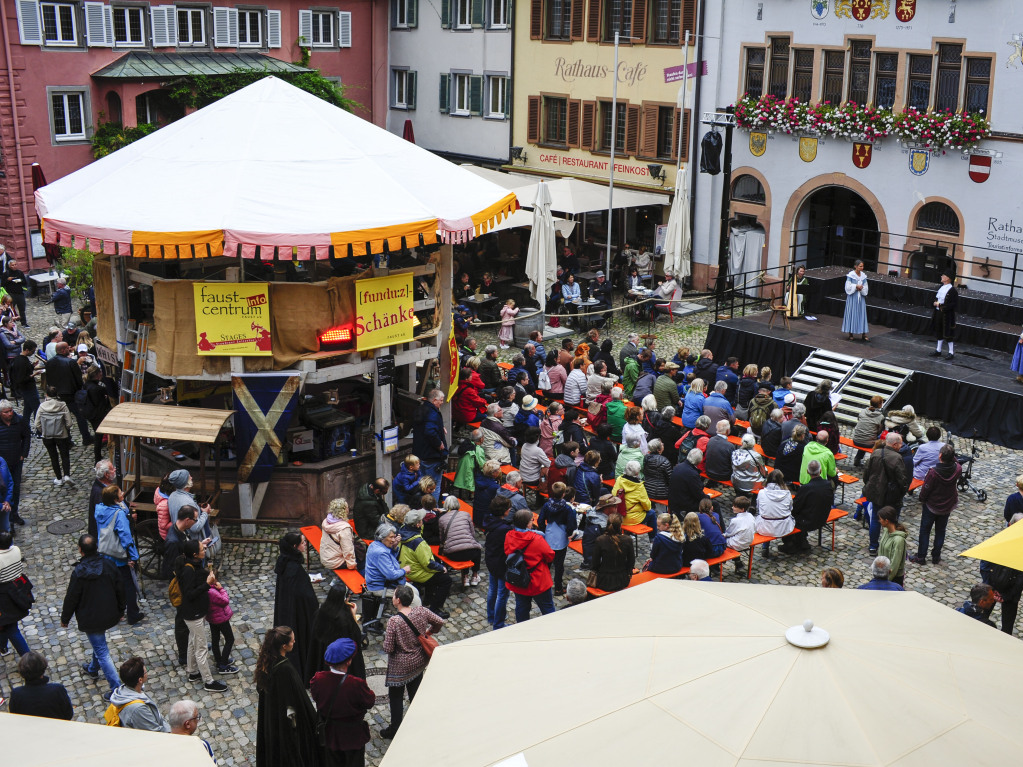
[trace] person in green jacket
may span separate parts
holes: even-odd
[[[459,461],[454,481],[454,487],[460,491],[459,495],[464,498],[470,497],[475,490],[476,484],[476,475],[481,469],[486,460],[483,445],[483,437],[481,429],[475,429],[471,435],[472,446],[466,452]]]
[[[406,579],[424,590],[423,603],[433,612],[446,620],[450,615],[442,609],[451,589],[452,580],[444,565],[436,560],[429,545],[422,536],[421,531],[426,512],[421,509],[408,511],[398,532],[401,540],[398,553],[399,565],[410,568]]]
[[[837,469],[833,453],[827,445],[829,436],[827,431],[822,429],[817,432],[816,441],[808,441],[804,449],[800,471],[800,484],[806,484],[810,479],[808,468],[810,461],[817,460],[821,467],[821,477],[831,482],[833,487],[837,478]]]
[[[905,573],[907,528],[898,521],[898,513],[894,507],[886,506],[877,511],[882,530],[878,551],[878,555],[886,557],[891,561],[891,569],[889,580],[903,586]]]
[[[624,365],[622,380],[626,399],[631,399],[636,384],[640,376],[641,368],[637,358],[633,357],[626,357]]]
[[[616,387],[611,390],[611,399],[606,405],[607,417],[606,422],[611,426],[612,432],[612,440],[616,442],[620,442],[622,437],[622,432],[625,422],[625,413],[626,409],[623,400],[623,390]]]

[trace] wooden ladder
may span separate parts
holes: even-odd
[[[120,387],[119,402],[140,402],[142,399],[148,347],[148,339],[151,326],[147,323],[139,323],[133,320],[127,323],[126,335],[129,341],[123,344],[122,369]],[[126,437],[122,440],[123,458],[122,475],[125,479],[135,477],[138,458],[138,446],[136,437]]]

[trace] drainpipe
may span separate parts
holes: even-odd
[[[700,0],[698,7],[695,65],[697,73],[696,82],[694,88],[693,107],[691,111],[696,113],[691,122],[689,159],[687,163],[688,177],[691,186],[689,200],[689,222],[696,222],[696,188],[699,169],[698,151],[700,143],[699,131],[701,108],[701,94],[703,77],[699,75],[703,58],[704,34],[704,20],[706,8],[706,0]],[[692,274],[689,279],[693,280]]]
[[[5,0],[0,0],[0,32],[3,36],[8,85],[11,103],[11,110],[15,147],[15,154],[22,216],[22,220],[25,230],[26,260],[31,269],[33,253],[31,238],[31,228],[28,209],[24,194],[25,187],[24,164],[21,149],[21,141],[12,62],[12,56],[8,31],[8,20]]]

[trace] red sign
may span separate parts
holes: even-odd
[[[977,183],[983,183],[989,178],[991,171],[992,159],[990,156],[978,155],[971,155],[969,162],[969,176],[971,180]]]
[[[864,21],[869,17],[872,9],[872,0],[852,0],[851,9],[853,18],[859,21]]]
[[[903,23],[908,22],[914,18],[917,4],[917,0],[897,0],[897,6],[895,12],[896,17]]]
[[[869,166],[872,158],[872,154],[873,144],[865,143],[853,142],[852,157],[854,165],[858,168],[862,169]]]

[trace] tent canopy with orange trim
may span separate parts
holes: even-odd
[[[184,258],[242,254],[248,258],[275,248],[297,249],[298,259],[327,259],[333,246],[335,256],[361,255],[438,242],[464,242],[488,230],[517,208],[516,195],[370,123],[274,77],[267,77],[35,192],[46,242],[135,257]]]

